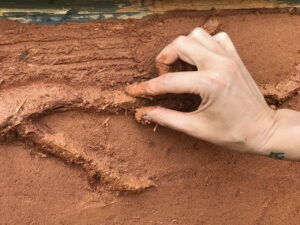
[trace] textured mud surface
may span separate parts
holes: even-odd
[[[267,100],[274,107],[285,107],[299,109],[300,20],[298,15],[275,14],[271,15],[247,15],[218,17],[214,20],[196,16],[156,17],[133,21],[121,21],[91,22],[82,24],[72,23],[53,26],[24,25],[0,20],[0,162],[1,172],[0,193],[1,219],[4,224],[42,224],[46,221],[53,224],[211,224],[296,224],[299,219],[299,162],[282,162],[260,157],[233,153],[161,127],[142,127],[135,122],[133,115],[136,108],[154,104],[160,104],[189,111],[197,102],[187,96],[177,96],[173,106],[168,98],[150,99],[136,99],[126,95],[124,89],[127,84],[148,79],[169,71],[194,69],[179,62],[171,68],[164,65],[155,65],[154,60],[157,53],[169,42],[180,34],[186,34],[195,27],[204,25],[212,34],[218,29],[229,33]],[[127,193],[118,196],[119,191]]]

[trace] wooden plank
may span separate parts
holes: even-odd
[[[25,23],[30,23],[34,22],[40,24],[54,24],[71,21],[84,22],[90,20],[102,20],[110,18],[117,18],[121,19],[134,18],[141,18],[147,15],[156,14],[160,14],[172,11],[188,10],[199,11],[205,11],[213,9],[220,10],[247,9],[254,9],[293,8],[300,8],[300,0],[254,0],[250,1],[246,0],[112,0],[108,1],[102,0],[26,0],[1,0],[0,17],[4,17],[13,20]]]

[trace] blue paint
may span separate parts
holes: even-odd
[[[69,0],[26,0],[28,1],[20,0],[2,0],[1,8],[26,9],[34,9],[38,12],[6,12],[2,17],[14,20],[23,23],[49,24],[54,25],[69,22],[86,22],[92,20],[105,20],[108,14],[112,18],[120,18],[125,16],[129,18],[134,16],[145,15],[149,12],[148,6],[154,6],[156,1],[168,2],[170,0],[148,0],[146,5],[144,0]],[[268,0],[279,4],[300,5],[300,0]],[[60,11],[58,10],[70,9],[65,13],[57,14],[51,13],[39,13],[37,9],[49,9],[50,12],[54,10]],[[119,10],[131,6],[135,6],[137,7],[136,11],[119,13],[118,10]],[[87,11],[87,14],[78,14],[78,12],[84,12]]]
[[[125,12],[119,13],[118,10],[134,5],[136,5],[136,1],[126,0],[84,0],[36,0],[29,0],[25,2],[22,0],[5,0],[1,6],[2,8],[23,9],[19,11],[21,12],[16,11],[8,12],[4,12],[2,17],[14,20],[23,23],[49,24],[52,25],[69,22],[86,22],[92,20],[105,20],[109,14],[109,18],[132,17],[139,15],[148,11],[148,10],[144,5],[144,0],[141,0],[139,7],[139,9],[133,12]],[[62,10],[61,14],[51,13],[52,10],[58,11]],[[45,10],[49,9],[49,13],[47,12],[39,12],[39,8]],[[89,12],[86,14],[80,14],[77,12]],[[30,9],[35,9],[34,12],[30,12]],[[65,9],[69,9],[66,13]],[[29,11],[25,12],[27,8]],[[157,0],[152,0],[153,2]]]
[[[85,14],[79,14],[75,13],[69,14],[60,14],[38,13],[30,13],[26,14],[22,13],[6,13],[1,17],[4,18],[14,18],[14,21],[17,21],[23,23],[26,21],[25,23],[33,23],[41,25],[56,25],[61,23],[74,22],[85,22],[93,20],[104,20],[107,18],[102,14],[95,14],[91,13]],[[106,15],[108,14],[112,16],[109,18],[117,18],[117,19],[125,16],[129,17],[133,17],[138,15],[142,12],[134,12],[130,13],[105,13]]]
[[[106,18],[105,15],[109,15],[113,18],[118,18],[124,16],[130,17],[141,13],[141,11],[147,11],[147,10],[143,5],[143,0],[141,10],[134,12],[118,13],[117,10],[136,4],[136,1],[126,0],[26,0],[28,1],[20,0],[2,0],[1,8],[23,9],[22,11],[18,12],[14,10],[13,12],[5,12],[2,17],[6,18],[10,18],[16,21],[25,23],[48,24],[56,25],[57,24],[69,22],[86,22],[92,20],[103,20]],[[70,9],[65,13],[57,14],[51,13],[50,14],[51,10],[64,11],[64,9]],[[49,13],[45,12],[41,13],[37,11],[40,9],[49,9]],[[87,11],[87,14],[78,14],[78,12],[84,12]],[[30,9],[35,9],[35,12],[30,12]],[[29,12],[26,12],[26,9],[29,9]]]

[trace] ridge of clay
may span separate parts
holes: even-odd
[[[136,192],[155,185],[148,177],[139,178],[129,175],[122,175],[117,171],[94,160],[86,154],[81,152],[74,148],[66,141],[61,133],[56,133],[52,131],[34,123],[35,119],[56,111],[79,110],[111,113],[128,112],[133,112],[136,108],[144,107],[152,103],[159,104],[161,100],[149,99],[147,100],[131,97],[126,94],[124,89],[125,81],[118,86],[108,85],[104,90],[96,86],[89,85],[77,86],[72,83],[54,81],[50,82],[38,81],[34,79],[30,82],[21,83],[16,86],[1,86],[0,95],[0,142],[6,142],[19,140],[30,146],[34,146],[37,150],[54,155],[66,162],[78,165],[90,174],[97,177],[112,190]],[[275,84],[259,85],[269,104],[280,105],[299,91],[300,87],[300,69],[298,64],[295,70],[285,79]],[[209,33],[213,34],[217,31],[219,24],[216,19],[211,19],[203,26]],[[171,71],[172,67],[158,64],[157,69],[160,74]],[[179,61],[178,63],[180,70],[185,70],[187,66],[192,69],[189,65],[184,65]],[[136,115],[139,121],[143,117],[138,108]],[[127,60],[132,60],[129,56]],[[5,79],[6,74],[2,75]],[[25,54],[22,60],[26,58]],[[4,81],[1,79],[0,84]],[[120,59],[125,57],[122,55]],[[58,64],[57,60],[54,64]],[[29,67],[33,64],[28,64]],[[136,79],[133,81],[140,81]]]

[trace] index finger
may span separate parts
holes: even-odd
[[[170,44],[163,49],[157,57],[156,60],[159,63],[163,64],[168,65],[172,64],[179,59],[183,60],[189,64],[196,66],[199,70],[207,68],[211,66],[215,65],[215,61],[218,56],[213,52],[212,52],[197,41],[192,38],[184,36],[179,36]]]
[[[169,68],[168,65],[172,64],[179,58],[188,63],[192,65],[197,66],[194,59],[193,59],[191,55],[196,54],[196,49],[190,49],[191,50],[189,51],[183,51],[185,50],[189,50],[189,49],[184,49],[188,47],[186,46],[180,46],[184,43],[181,43],[188,37],[182,36],[180,36],[162,50],[159,54],[156,59],[157,64],[159,65],[159,69],[161,70],[161,74],[163,74],[167,72]],[[219,22],[214,18],[210,18],[202,27],[207,33],[211,35],[216,33],[218,29],[219,25]]]

